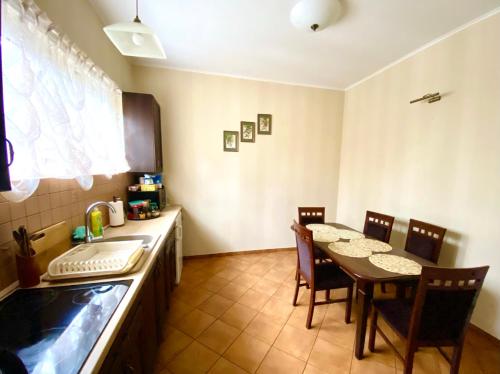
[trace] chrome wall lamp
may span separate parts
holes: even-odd
[[[412,104],[420,101],[427,100],[428,103],[432,103],[441,100],[441,96],[439,92],[436,92],[438,93],[427,94],[421,97],[410,101],[410,104]]]

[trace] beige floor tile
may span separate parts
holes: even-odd
[[[197,339],[198,341],[214,351],[220,354],[224,353],[225,351],[233,342],[239,335],[241,331],[240,330],[225,323],[221,321],[217,320],[200,335]]]
[[[286,279],[290,272],[290,271],[285,269],[285,270],[277,268],[271,268],[264,276],[265,279],[268,279],[278,283],[282,283]]]
[[[222,357],[221,357],[211,369],[210,368],[209,374],[243,374],[248,373],[229,361]]]
[[[301,374],[303,371],[306,363],[278,349],[272,347],[269,351],[257,371],[258,374]]]
[[[246,272],[253,275],[262,277],[266,275],[270,270],[272,268],[272,264],[267,264],[255,263],[248,268]]]
[[[165,335],[164,339],[159,348],[158,355],[158,361],[163,368],[169,361],[190,344],[192,343],[193,339],[179,330],[175,328],[168,326],[165,330]]]
[[[387,366],[394,367],[396,363],[397,359],[393,349],[387,344],[379,334],[377,333],[375,343],[375,352],[371,352],[366,348],[365,348],[363,361],[372,361],[377,362],[383,364]],[[394,339],[393,344],[395,344],[399,347],[401,347],[400,341]],[[365,347],[367,347],[369,329],[367,329],[366,341],[365,342]],[[404,354],[404,349],[399,351]]]
[[[274,344],[275,347],[295,357],[306,362],[308,358],[316,338],[316,334],[315,334],[305,328],[299,329],[285,324]]]
[[[167,313],[166,319],[168,323],[173,324],[179,320],[184,317],[189,313],[195,309],[191,306],[176,298],[172,298],[170,306],[170,308]]]
[[[309,364],[307,364],[303,373],[304,374],[327,374],[327,372],[321,370]],[[365,373],[368,374],[370,373]]]
[[[285,284],[281,284],[281,285],[278,289],[272,296],[278,298],[287,303],[292,303],[295,290],[295,287],[290,285]]]
[[[191,337],[196,338],[207,328],[215,321],[214,317],[204,312],[195,309],[184,317],[175,323],[174,326]]]
[[[351,365],[351,374],[364,374],[368,373],[373,374],[396,374],[396,367],[390,367],[380,363],[372,361],[368,361],[364,359],[360,360],[353,358]]]
[[[233,269],[241,271],[246,271],[251,265],[252,264],[246,261],[242,261],[241,259],[239,259],[236,261],[231,265]]]
[[[331,319],[325,318],[321,326],[318,337],[344,347],[348,349],[353,349],[354,345],[356,329],[355,323],[346,324],[343,320],[339,322]]]
[[[246,292],[248,288],[231,282],[224,287],[218,291],[218,294],[226,298],[236,301]]]
[[[200,287],[196,287],[196,288],[184,291],[176,295],[180,300],[189,305],[193,307],[196,307],[212,296],[214,293],[211,292]]]
[[[234,301],[221,296],[217,294],[215,294],[201,304],[198,309],[207,313],[215,317],[219,317],[234,304]]]
[[[262,278],[249,274],[243,273],[237,277],[232,282],[246,288],[251,287],[252,287]]]
[[[231,268],[227,268],[221,271],[216,274],[218,277],[223,278],[229,281],[231,281],[241,274],[241,272],[237,270],[229,269]]]
[[[235,303],[232,307],[227,310],[219,319],[228,324],[241,330],[245,329],[246,327],[254,317],[257,313],[257,311],[241,304]]]
[[[245,332],[255,337],[260,339],[269,344],[273,344],[282,329],[282,325],[274,323],[269,317],[259,312],[255,317],[250,323],[245,330]]]
[[[274,294],[281,285],[281,284],[264,278],[260,278],[252,287],[253,289],[271,296]]]
[[[203,283],[200,286],[212,292],[217,292],[221,289],[227,285],[228,285],[229,281],[223,278],[219,277],[215,275],[216,276],[213,276]]]
[[[168,364],[167,369],[173,373],[171,374],[205,373],[213,366],[220,356],[196,341],[194,341],[183,351],[178,355]]]
[[[253,337],[243,332],[224,354],[224,357],[233,363],[247,371],[253,373],[255,372],[264,358],[271,346],[254,337]]]
[[[261,310],[268,300],[269,300],[270,296],[264,293],[251,289],[249,289],[244,293],[238,301],[241,304],[249,307],[256,310]]]
[[[352,355],[352,351],[322,339],[317,338],[315,342],[309,358],[308,363],[321,370],[328,372],[333,372],[337,374],[344,374],[349,373],[351,364]]]
[[[299,328],[305,328],[306,324],[308,312],[308,306],[302,305],[294,307],[292,312],[286,324]],[[317,329],[318,331],[322,324],[328,305],[319,305],[315,306],[313,315],[312,326],[311,324],[313,330]]]
[[[269,316],[275,322],[280,324],[284,324],[288,319],[290,315],[293,310],[293,307],[291,303],[286,303],[275,297],[271,297],[262,309],[261,312]]]

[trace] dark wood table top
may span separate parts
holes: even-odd
[[[419,278],[419,275],[406,275],[390,272],[382,269],[372,264],[368,259],[368,257],[362,258],[357,258],[341,255],[332,251],[328,247],[329,243],[315,241],[314,244],[323,251],[336,263],[347,272],[356,278],[373,282],[395,281],[414,280]],[[424,266],[429,266],[436,267],[436,264],[414,255],[402,249],[393,248],[391,252],[383,252],[386,254],[395,255],[410,259]],[[356,231],[349,227],[338,223],[327,223],[327,224],[340,229],[346,229]]]

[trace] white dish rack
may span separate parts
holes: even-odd
[[[52,260],[49,265],[47,271],[48,278],[52,280],[77,278],[103,276],[120,275],[129,272],[139,260],[144,250],[142,244],[142,240],[131,240],[129,241],[105,242],[89,243],[81,244]]]

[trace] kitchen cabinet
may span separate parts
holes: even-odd
[[[160,249],[155,262],[152,267],[151,271],[143,285],[138,296],[126,318],[100,370],[102,374],[133,373],[153,373],[157,351],[162,338],[162,328],[172,288],[175,283],[175,230],[172,230],[168,235],[163,245]]]
[[[123,92],[122,100],[124,121],[124,129],[126,157],[132,172],[138,172],[142,173],[147,172],[153,173],[161,172],[163,168],[161,131],[161,121],[160,108],[153,95],[139,93]]]

